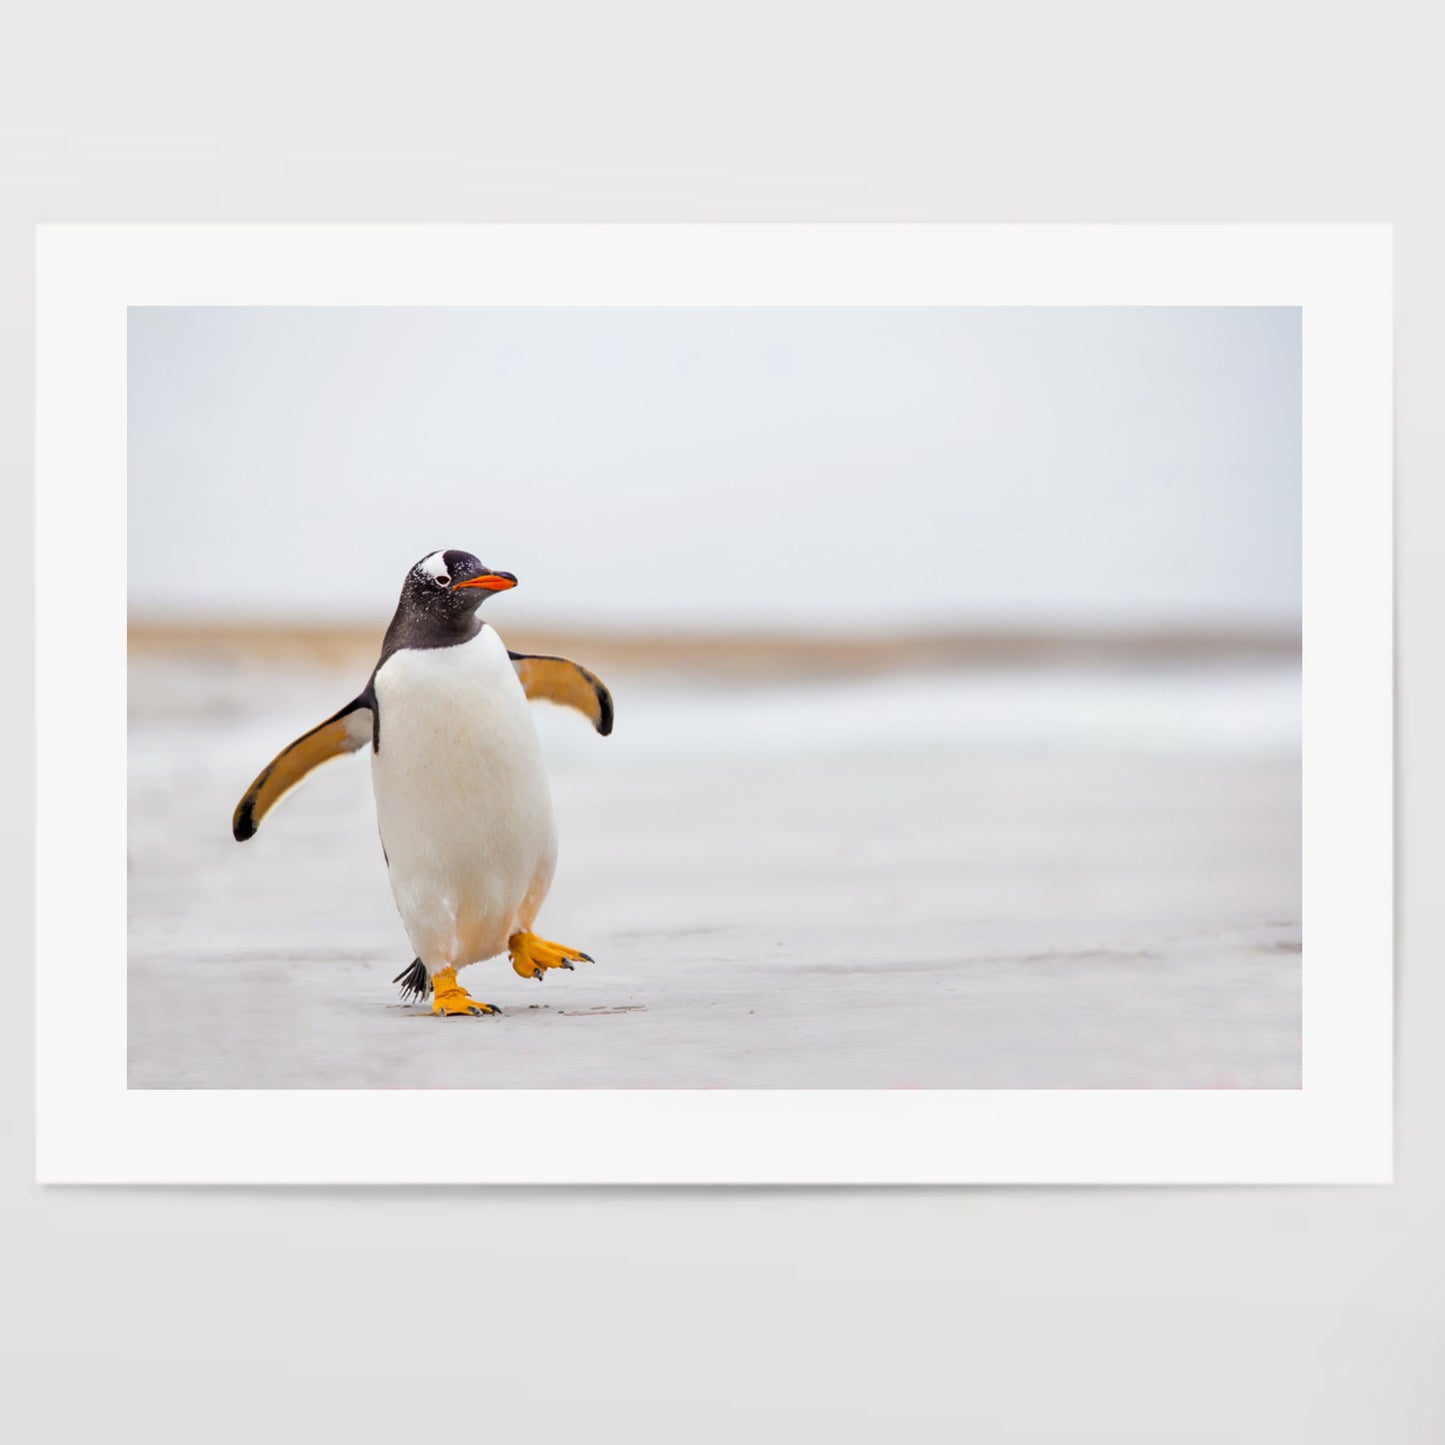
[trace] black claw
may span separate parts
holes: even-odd
[[[569,971],[575,971],[572,962],[563,960],[560,966]]]
[[[542,981],[544,974],[542,968],[534,968],[533,974],[533,978],[538,981]]]
[[[589,955],[579,951],[578,956],[581,960],[591,963],[596,961]]]

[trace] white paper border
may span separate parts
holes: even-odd
[[[37,239],[38,1175],[42,1182],[457,1182],[1383,1182],[1390,1177],[1392,1075],[1391,230],[1380,226],[1263,226],[519,225],[513,226],[44,226]],[[1304,1082],[1294,1091],[386,1091],[129,1091],[126,1086],[126,652],[125,648],[126,308],[134,304],[318,305],[679,304],[880,305],[1298,305],[1304,309]]]

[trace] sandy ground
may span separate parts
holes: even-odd
[[[1280,665],[1175,671],[970,673],[748,687],[613,676],[618,731],[600,740],[574,715],[538,708],[559,812],[562,859],[542,931],[594,954],[597,964],[530,983],[499,959],[464,972],[467,988],[506,1011],[500,1018],[443,1020],[399,1003],[391,978],[412,957],[390,900],[364,760],[332,763],[274,813],[244,847],[229,838],[229,813],[251,776],[280,746],[352,696],[362,678],[321,667],[145,655],[131,670],[130,1084],[166,1088],[536,1087],[1291,1088],[1300,1082],[1298,680]]]

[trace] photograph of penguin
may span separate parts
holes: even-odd
[[[552,882],[557,853],[555,818],[539,738],[527,704],[533,698],[575,708],[604,736],[612,731],[613,705],[609,690],[589,670],[562,658],[513,654],[477,612],[487,596],[517,586],[513,574],[489,570],[471,552],[448,550],[429,553],[409,571],[372,675],[359,696],[279,753],[246,790],[232,818],[236,841],[252,838],[269,810],[321,763],[370,746],[378,827],[395,902],[416,958],[395,980],[408,1000],[432,996],[432,1014],[450,1017],[485,1016],[501,1011],[470,996],[457,980],[458,970],[506,953],[519,976],[541,981],[548,971],[593,961],[587,953],[540,938],[531,929]]]

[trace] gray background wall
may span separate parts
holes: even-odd
[[[70,1441],[117,1433],[158,1440],[424,1439],[442,1428],[497,1439],[961,1439],[996,1441],[1434,1442],[1445,1437],[1445,1078],[1439,889],[1445,686],[1433,621],[1441,612],[1445,363],[1445,202],[1437,184],[1439,19],[1414,3],[1022,6],[736,4],[713,12],[659,5],[411,6],[399,12],[265,2],[240,12],[84,0],[12,20],[0,67],[0,385],[6,504],[0,559],[11,702],[0,714],[13,791],[0,815],[9,985],[1,1022],[0,1411],[17,1439]],[[31,223],[36,220],[476,220],[505,219],[1395,220],[1398,228],[1401,679],[1400,1181],[1390,1189],[807,1192],[37,1191],[31,1175],[29,754]],[[84,1007],[84,955],[74,963],[77,1007]]]

